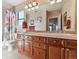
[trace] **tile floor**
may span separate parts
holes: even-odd
[[[31,59],[25,56],[21,56],[23,55],[18,54],[17,49],[13,49],[12,51],[8,52],[7,48],[6,48],[2,50],[2,59]]]

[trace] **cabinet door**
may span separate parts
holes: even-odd
[[[24,47],[20,45],[17,45],[18,52],[22,54],[23,54],[24,50]]]
[[[20,54],[24,54],[24,41],[21,40],[17,42],[17,47],[18,51]]]
[[[65,59],[77,59],[77,50],[72,48],[70,49],[65,49]]]
[[[26,52],[24,52],[26,56],[31,56],[32,52],[32,43],[30,42],[26,42],[25,45],[24,51]]]
[[[45,50],[44,50],[37,48],[33,47],[32,54],[32,59],[45,59]]]
[[[64,59],[64,48],[57,47],[49,46],[49,59]]]

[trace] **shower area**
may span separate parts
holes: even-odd
[[[3,10],[2,25],[2,48],[4,48],[6,46],[12,46],[9,44],[15,41],[15,37],[16,27],[16,19],[17,21],[16,17],[16,13],[11,10]]]

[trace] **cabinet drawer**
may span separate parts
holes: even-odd
[[[58,46],[64,46],[64,40],[60,39],[53,38],[49,38],[48,37],[47,42],[49,45]]]
[[[45,51],[41,49],[35,48],[33,48],[33,59],[45,59]]]
[[[75,40],[65,40],[65,47],[72,48],[77,48],[77,41]]]
[[[38,48],[45,49],[46,47],[47,46],[43,43],[39,43],[33,42],[32,44],[33,46]]]
[[[46,41],[44,37],[32,37],[32,41],[36,42],[45,43],[45,41]]]

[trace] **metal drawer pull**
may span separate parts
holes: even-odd
[[[39,53],[40,55],[40,52]]]
[[[64,50],[64,48],[61,49]]]
[[[40,55],[40,52],[38,52],[38,55]]]
[[[64,42],[62,40],[61,44],[64,45]]]
[[[39,39],[40,41],[40,38]]]
[[[52,41],[55,43],[56,43],[56,40]]]

